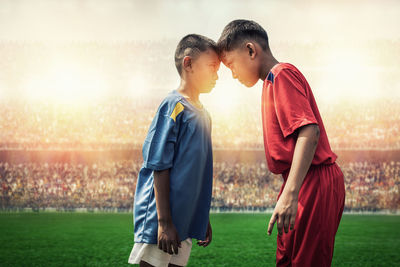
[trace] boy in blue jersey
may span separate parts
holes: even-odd
[[[218,78],[217,72],[220,64],[216,43],[209,38],[199,35],[192,34],[186,36],[179,42],[175,54],[175,64],[181,79],[179,88],[171,92],[162,102],[153,120],[143,146],[143,165],[139,173],[135,195],[134,210],[135,243],[128,262],[142,266],[185,266],[189,258],[192,244],[192,238],[199,240],[198,245],[206,247],[212,240],[212,231],[209,219],[209,211],[211,202],[213,167],[211,133],[211,119],[208,113],[203,107],[199,100],[199,93],[209,93],[215,85]]]

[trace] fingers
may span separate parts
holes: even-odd
[[[269,223],[267,233],[268,231],[268,235],[271,235],[273,228],[273,227],[275,223],[277,218],[277,214],[274,212],[272,215]]]
[[[164,252],[172,255],[174,252],[175,251],[177,255],[177,253],[178,249],[176,244],[174,247],[174,243],[169,240],[160,240],[159,243],[158,247],[159,249],[164,251]],[[161,243],[161,247],[160,245]]]
[[[158,239],[158,248],[162,250],[163,250],[162,245],[163,240],[162,239]]]
[[[290,219],[290,230],[293,230],[294,229],[295,221],[295,216],[291,216]]]
[[[207,247],[211,242],[211,241],[208,237],[203,241],[204,240],[200,240],[196,243],[200,246]]]
[[[170,234],[172,235],[164,234],[159,234],[159,237],[157,245],[158,245],[158,248],[166,253],[171,254],[178,254],[178,248],[182,247],[181,246],[181,242],[178,234],[175,229],[175,233]]]
[[[278,235],[282,235],[283,230],[285,221],[285,216],[283,215],[279,215],[278,213],[274,212],[273,215],[270,220],[267,232],[268,232],[268,235],[271,235],[275,221],[277,224]],[[286,230],[285,232],[287,233]],[[289,225],[289,222],[288,223]]]
[[[175,254],[178,254],[178,242],[175,240],[172,244],[173,249]]]
[[[167,244],[167,250],[168,254],[172,255],[173,253],[172,249],[173,243],[170,241],[168,241]]]
[[[209,223],[206,235],[206,239],[203,241],[201,240],[196,243],[200,246],[206,247],[211,243],[212,239],[212,229],[210,223]]]
[[[160,239],[158,243],[160,244],[158,245],[159,249],[165,251],[163,252],[167,251],[165,249],[166,247],[164,243],[165,243],[165,240],[164,239]]]
[[[161,251],[162,250],[166,253],[172,254],[171,242],[165,239],[162,238],[158,240],[158,247]]]
[[[180,249],[181,247],[181,238],[180,240],[179,235],[180,234],[176,233],[176,240],[175,240],[177,243],[177,245]]]
[[[290,215],[286,215],[288,216],[285,216],[283,225],[285,233],[288,233],[289,229],[290,220],[291,216]]]
[[[284,215],[277,215],[277,226],[278,234],[281,235],[282,235],[283,226],[284,218],[285,218]]]
[[[212,237],[211,237],[212,235],[210,230],[209,228],[207,232],[206,239],[204,240],[200,240],[196,243],[200,246],[207,247],[211,242]]]
[[[181,246],[181,241],[177,232],[176,231],[175,238],[176,239],[171,240],[171,245],[175,254],[178,254],[178,248],[182,247]]]
[[[163,240],[163,251],[166,253],[168,253],[168,249],[167,242],[166,240]]]
[[[286,233],[290,232],[288,231],[294,229],[295,221],[295,215],[287,215],[285,216],[284,214],[278,215],[280,214],[275,213],[271,218],[268,229],[268,234],[271,235],[275,221],[277,225],[278,234],[281,235],[283,234],[283,230]]]

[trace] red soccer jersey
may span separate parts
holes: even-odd
[[[318,124],[320,131],[319,141],[311,165],[329,164],[334,163],[337,157],[331,150],[323,123],[316,103],[310,87],[305,78],[297,68],[290,64],[286,63],[279,63],[272,68],[264,82],[262,96],[262,114],[265,154],[270,171],[276,174],[288,173],[290,169],[298,134],[296,129],[305,125],[312,124]]]

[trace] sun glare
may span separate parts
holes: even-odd
[[[69,105],[80,105],[92,100],[104,97],[107,88],[105,82],[102,78],[100,73],[95,73],[80,68],[79,65],[69,64],[58,64],[49,70],[35,77],[32,77],[27,83],[25,87],[27,91],[27,96],[32,99],[45,99],[53,102],[53,103]]]
[[[229,69],[223,66],[222,65],[218,74],[220,78],[217,82],[211,93],[202,95],[201,99],[207,108],[212,113],[217,113],[221,116],[228,118],[235,114],[239,113],[243,109],[247,110],[246,105],[260,105],[261,101],[262,83],[258,83],[251,88],[249,88],[243,85],[237,80],[232,79],[232,75]]]

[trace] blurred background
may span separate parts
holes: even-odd
[[[237,1],[160,1],[91,1],[1,0],[0,8],[0,210],[67,211],[131,211],[138,172],[142,163],[141,147],[152,119],[162,99],[179,85],[179,77],[174,64],[174,51],[180,39],[188,33],[198,33],[217,40],[224,26],[233,19],[251,19],[261,24],[269,34],[271,50],[279,61],[293,63],[305,75],[315,95],[331,144],[345,175],[346,193],[346,212],[399,213],[400,205],[400,3],[396,1]],[[273,207],[283,179],[269,172],[265,162],[261,123],[261,82],[252,88],[246,88],[232,78],[230,71],[221,64],[217,85],[210,94],[201,96],[201,100],[212,116],[213,122],[214,170],[213,211],[270,211]]]

